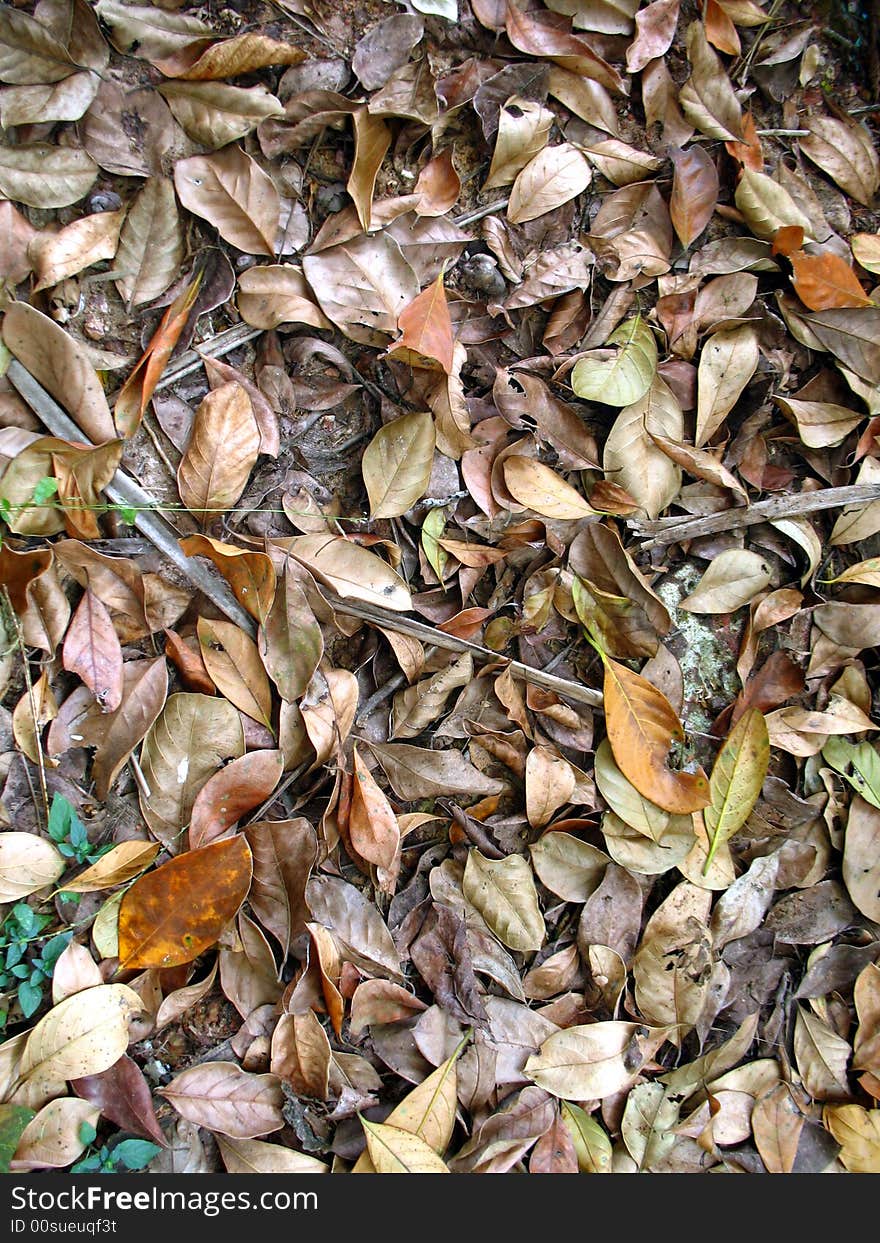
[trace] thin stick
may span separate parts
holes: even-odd
[[[389,629],[451,651],[470,653],[481,660],[493,662],[510,668],[513,676],[558,694],[593,707],[600,707],[603,702],[602,693],[596,690],[507,658],[480,645],[450,635],[432,626],[379,607],[341,598],[322,586],[321,591],[332,607],[345,614],[360,618],[382,628]]]
[[[226,583],[217,575],[208,570],[204,563],[187,557],[178,544],[178,533],[155,511],[156,501],[125,472],[118,469],[104,490],[114,503],[136,508],[135,526],[228,617],[253,637],[256,633],[256,623],[234,597]],[[9,364],[6,374],[13,386],[52,432],[61,438],[85,444],[90,443],[65,412],[16,359]]]
[[[3,586],[2,591],[6,608],[15,628],[18,648],[21,657],[29,704],[34,726],[34,734],[42,798],[43,798],[46,826],[48,826],[50,813],[48,790],[44,759],[40,737],[40,729],[33,684],[30,672],[22,625],[12,605],[7,587]],[[35,811],[38,805],[35,798]]]
[[[866,504],[880,499],[880,485],[853,485],[825,490],[775,497],[749,506],[733,508],[717,514],[682,519],[678,518],[663,519],[651,522],[629,520],[628,525],[634,529],[637,538],[643,538],[642,550],[752,525],[844,506]]]
[[[509,666],[514,676],[555,693],[594,707],[602,706],[602,694],[598,691],[506,658],[484,647],[447,634],[432,626],[362,602],[343,599],[323,587],[321,592],[338,611],[451,651],[469,652],[480,659]],[[140,507],[134,524],[162,552],[223,612],[252,637],[256,634],[256,623],[232,595],[226,583],[200,562],[185,556],[179,546],[177,534],[154,509],[155,500],[122,470],[117,471],[105,490],[114,502]],[[12,361],[6,374],[18,392],[57,436],[82,443],[90,443],[63,410],[19,362]]]

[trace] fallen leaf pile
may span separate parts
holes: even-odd
[[[103,0],[16,0],[0,8],[0,560],[3,705],[0,709],[0,1169],[184,1172],[880,1172],[880,770],[877,663],[880,632],[880,220],[876,122],[847,5],[823,28],[810,5],[749,0],[419,0],[387,8],[247,0],[225,9]]]

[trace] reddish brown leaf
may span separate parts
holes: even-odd
[[[732,20],[716,0],[706,0],[704,8],[703,19],[707,39],[720,51],[732,56],[739,56],[741,49],[741,44],[737,30]]]
[[[557,1116],[553,1124],[537,1142],[532,1151],[529,1162],[529,1172],[535,1174],[577,1174],[579,1170],[576,1150],[571,1133],[561,1118]]]
[[[118,929],[120,966],[125,969],[141,967],[170,967],[192,961],[214,944],[235,916],[246,897],[252,879],[252,857],[246,839],[236,836],[178,856],[138,880],[125,894],[120,907]]]
[[[454,343],[452,325],[441,273],[433,283],[419,294],[399,315],[398,327],[402,335],[389,349],[389,353],[409,361],[414,365],[437,364],[448,374],[452,373]]]
[[[24,614],[28,607],[28,587],[47,571],[52,562],[51,550],[34,548],[18,552],[11,547],[5,538],[0,545],[0,584],[8,593],[13,610],[20,615]]]
[[[703,231],[712,217],[718,198],[719,184],[718,175],[711,157],[702,146],[695,145],[685,150],[674,148],[668,152],[674,166],[674,175],[670,203],[670,214],[677,236],[686,249]]]
[[[429,161],[421,171],[416,183],[415,192],[420,196],[416,209],[417,215],[430,217],[443,215],[455,205],[461,191],[461,180],[455,169],[453,161],[453,148],[447,148]]]
[[[799,251],[789,255],[794,270],[793,283],[799,298],[812,311],[821,311],[837,308],[846,308],[872,306],[872,301],[864,292],[852,268],[839,256],[831,252],[816,256]]]
[[[780,254],[789,257],[801,250],[804,240],[804,228],[799,225],[789,225],[778,229],[774,235],[771,247],[771,256]]]
[[[743,114],[742,129],[745,142],[731,141],[725,142],[725,148],[730,156],[741,166],[756,172],[763,172],[764,164],[763,151],[751,111]]]
[[[87,590],[72,618],[62,650],[64,668],[77,674],[93,693],[103,712],[113,712],[121,704],[123,687],[123,666],[121,646],[108,610],[91,590]]]
[[[76,1095],[99,1106],[103,1116],[125,1131],[133,1133],[167,1148],[167,1141],[155,1115],[150,1088],[141,1070],[131,1058],[125,1055],[108,1069],[98,1074],[70,1081]]]
[[[166,637],[165,653],[175,666],[185,688],[190,691],[211,695],[215,694],[216,688],[205,666],[200,649],[196,642],[189,643],[174,631],[166,628],[164,632]]]
[[[191,851],[206,846],[224,834],[245,815],[263,802],[277,785],[283,769],[283,760],[280,750],[256,750],[234,760],[208,780],[195,799],[190,820],[189,839]]]
[[[125,438],[132,436],[137,430],[150,399],[186,324],[201,283],[200,275],[179,294],[165,312],[145,352],[119,392],[114,410],[114,418],[119,435]]]

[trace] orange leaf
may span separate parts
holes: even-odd
[[[675,711],[664,695],[646,679],[602,654],[604,669],[604,699],[607,734],[615,760],[622,772],[643,796],[665,810],[678,814],[687,814],[709,805],[709,782],[702,768],[693,773],[674,771],[667,767],[667,757],[672,740],[683,741],[684,732]]]
[[[235,915],[247,896],[252,876],[252,857],[246,839],[236,836],[178,856],[136,881],[126,893],[120,907],[118,928],[120,965],[121,969],[177,966],[192,961],[214,944]]]
[[[741,44],[735,24],[716,0],[706,0],[703,17],[706,37],[718,50],[729,55],[738,56],[741,50]]]
[[[24,614],[28,607],[27,589],[32,582],[47,571],[52,561],[52,551],[48,548],[32,548],[22,552],[14,551],[5,538],[0,545],[0,587],[6,588],[13,610],[18,614]]]
[[[146,350],[120,391],[114,410],[114,417],[119,435],[126,439],[136,432],[150,399],[185,326],[201,284],[201,272],[189,287],[182,291],[166,311]]]
[[[745,142],[732,141],[724,143],[728,153],[738,164],[753,171],[762,172],[764,167],[763,153],[761,144],[751,112],[743,114],[742,127]]]
[[[671,219],[677,235],[683,247],[687,248],[706,228],[714,212],[718,197],[719,185],[718,175],[711,157],[701,146],[695,145],[687,149],[670,148],[669,155],[674,167],[673,184],[669,206]]]
[[[814,257],[799,251],[789,256],[794,270],[793,280],[795,291],[803,303],[814,312],[835,308],[863,307],[872,305],[871,299],[865,294],[852,268],[839,256],[829,252]]]
[[[461,181],[454,167],[452,149],[448,148],[428,162],[420,173],[414,191],[421,197],[415,209],[418,216],[442,216],[456,204],[461,190]]]
[[[452,373],[454,344],[452,326],[441,273],[436,280],[416,297],[399,315],[398,327],[403,336],[389,348],[389,353],[408,356],[405,360],[416,366],[424,366],[427,359],[431,363],[437,363],[448,374]]]
[[[396,816],[388,800],[355,748],[353,752],[354,769],[349,828],[352,844],[359,855],[395,877],[400,864],[400,831]]]
[[[789,257],[802,248],[804,237],[803,227],[798,225],[783,226],[774,233],[771,249],[771,254],[775,256],[779,254]]]

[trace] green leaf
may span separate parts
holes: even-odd
[[[866,801],[880,810],[880,757],[872,745],[867,742],[854,745],[838,737],[830,737],[822,750],[822,756]],[[851,775],[845,771],[851,764],[854,770]]]
[[[429,510],[423,522],[421,536],[422,547],[428,561],[441,583],[446,565],[448,561],[448,554],[445,549],[440,546],[438,542],[443,535],[446,525],[446,512],[442,507]]]
[[[580,1173],[610,1173],[612,1165],[612,1144],[606,1132],[583,1108],[571,1102],[563,1100],[561,1104],[561,1112],[562,1120],[571,1135],[577,1157]]]
[[[97,1131],[93,1125],[87,1121],[83,1121],[80,1125],[78,1134],[81,1142],[87,1145],[92,1143],[95,1139],[97,1135]]]
[[[744,713],[725,741],[716,759],[710,779],[710,805],[702,810],[707,832],[711,845],[702,871],[706,874],[718,847],[736,833],[746,821],[760,794],[769,763],[769,737],[765,719],[757,709],[751,709]]]
[[[10,1104],[1,1104],[0,1109],[0,1173],[6,1174],[10,1173],[9,1164],[17,1148],[21,1135],[28,1124],[35,1116],[35,1112],[30,1109]]]
[[[122,1141],[113,1148],[111,1154],[114,1161],[122,1165],[126,1170],[137,1170],[142,1169],[161,1152],[160,1147],[154,1143],[144,1140],[136,1139],[127,1139]]]
[[[608,345],[621,348],[590,351],[577,362],[572,372],[571,382],[574,393],[583,399],[621,408],[632,405],[643,397],[650,387],[657,370],[658,356],[656,341],[652,331],[639,315],[623,324],[608,338]]]
[[[32,501],[35,506],[43,506],[47,504],[51,498],[57,494],[58,490],[58,481],[53,477],[47,476],[38,481],[33,490],[32,497]]]
[[[38,1010],[43,998],[42,985],[31,980],[23,980],[17,990],[17,998],[23,1014],[25,1018],[29,1018]]]

